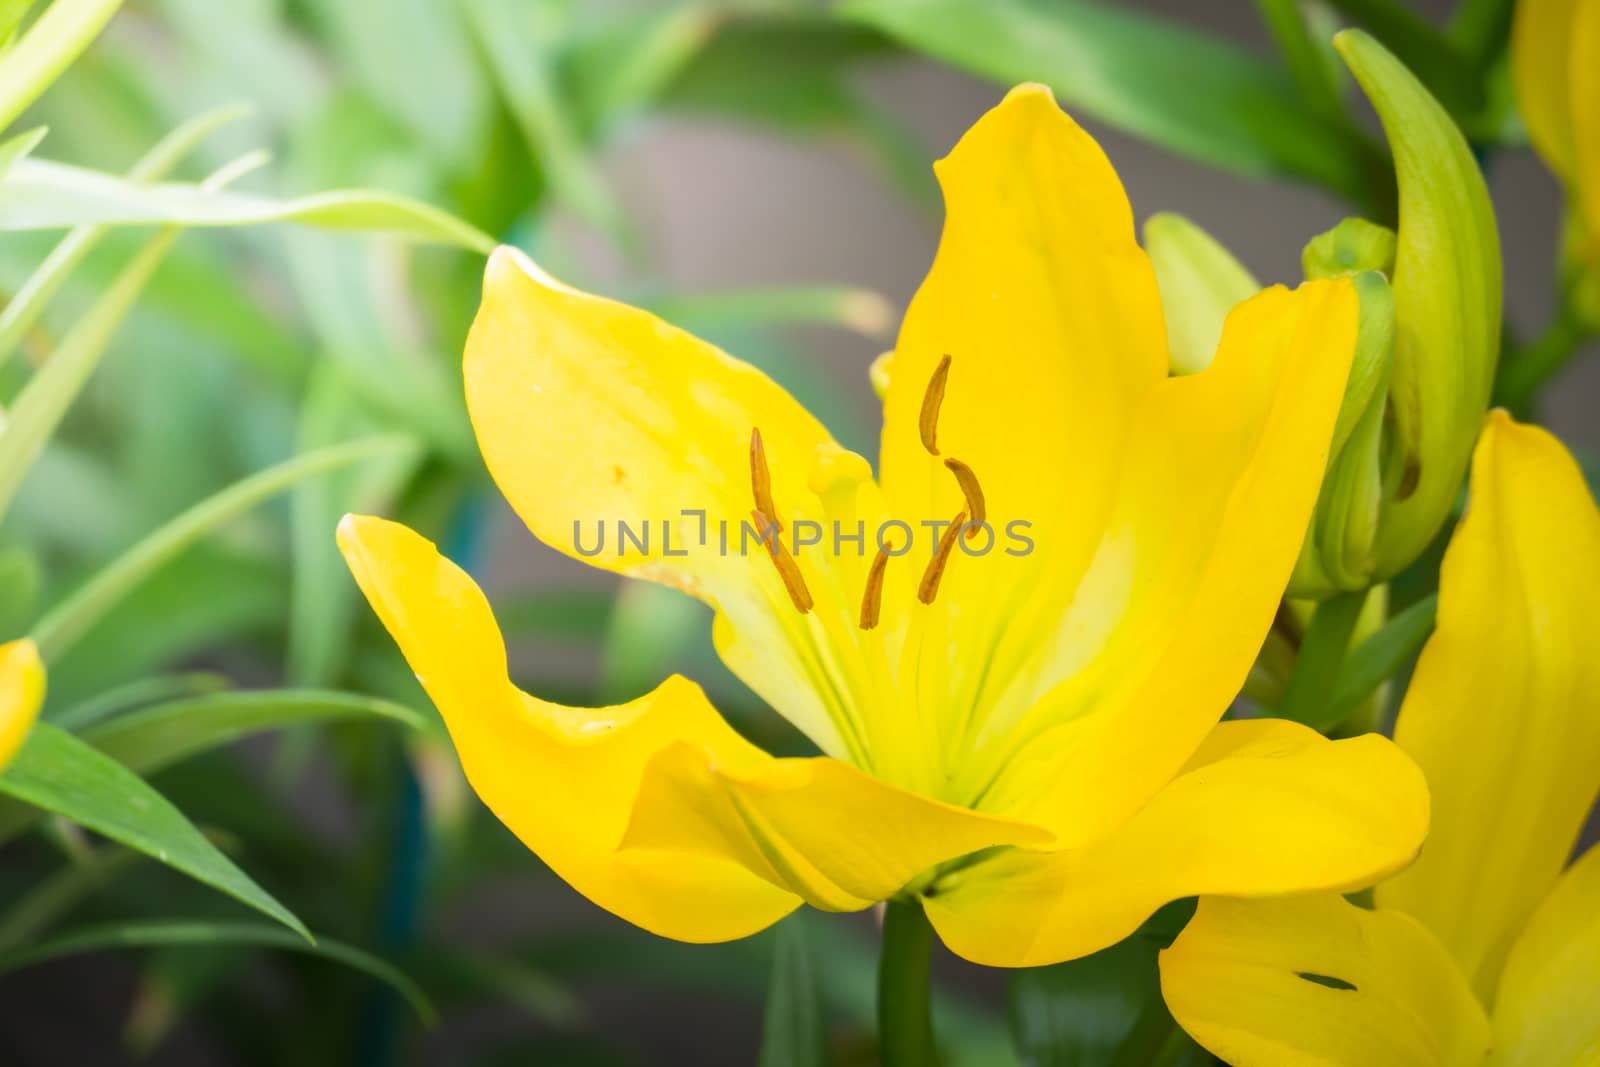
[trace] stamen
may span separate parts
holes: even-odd
[[[883,586],[889,554],[886,547],[880,547],[869,570],[859,618],[859,628],[863,630],[873,630],[879,622]]]
[[[770,475],[761,434],[758,427],[752,427],[750,442],[750,463],[753,495],[756,509],[770,518],[773,523],[777,524],[777,512],[772,496]]]
[[[984,522],[986,517],[985,498],[975,473],[969,465],[955,458],[946,458],[943,463],[954,475],[965,497],[971,524],[979,524]],[[978,532],[976,525],[968,525],[967,536],[969,540]]]
[[[933,455],[939,455],[936,439],[938,420],[951,363],[951,356],[947,354],[942,357],[929,382],[922,403],[919,420],[919,429],[921,441],[928,452]]]
[[[931,605],[936,598],[939,586],[955,544],[956,538],[967,522],[967,512],[959,512],[940,539],[934,556],[925,570],[918,587],[918,599],[926,605]]]
[[[795,608],[802,614],[807,614],[813,609],[814,602],[797,564],[784,547],[776,524],[761,509],[754,509],[751,513],[781,580]]]

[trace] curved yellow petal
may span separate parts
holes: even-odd
[[[1047,831],[940,803],[886,784],[846,764],[827,758],[776,759],[759,753],[738,761],[715,758],[703,748],[679,745],[658,754],[646,774],[622,847],[665,850],[732,859],[819,908],[838,911],[858,909],[892,896],[934,866],[981,849],[1014,844],[1041,845],[1050,839]]]
[[[1433,796],[1433,826],[1419,863],[1377,889],[1378,903],[1419,917],[1449,948],[1486,1002],[1512,938],[1559,875],[1600,788],[1600,514],[1577,465],[1555,437],[1496,412],[1489,419],[1474,454],[1467,513],[1452,538],[1442,567],[1437,628],[1422,652],[1398,719],[1395,740],[1421,765]]]
[[[861,586],[837,578],[839,556],[819,549],[795,554],[816,610],[805,616],[758,539],[751,434],[759,428],[776,519],[789,531],[802,519],[828,530],[829,502],[813,488],[814,476],[838,466],[840,450],[819,422],[763,373],[645,311],[573,289],[552,278],[514,248],[502,247],[489,258],[482,302],[467,340],[463,367],[469,412],[488,468],[512,506],[534,534],[548,545],[598,567],[671,585],[708,601],[723,615],[721,647],[732,669],[831,755],[862,758],[848,728],[869,696],[831,688],[825,679],[851,676],[839,664],[852,653],[853,633],[841,633],[837,623],[854,618]],[[857,456],[859,489],[874,493],[868,465]],[[842,566],[867,564],[852,556]]]
[[[1332,893],[1263,900],[1203,897],[1191,922],[1160,958],[1162,993],[1177,1022],[1205,1048],[1236,1067],[1477,1067],[1489,1048],[1489,1027],[1482,1010],[1447,952],[1422,925],[1400,912],[1362,910]]]
[[[1411,861],[1427,829],[1427,794],[1417,767],[1387,740],[1376,735],[1331,742],[1306,727],[1282,719],[1225,722],[1214,729],[1186,769],[1119,828],[1091,844],[1059,852],[1008,851],[941,880],[923,900],[931,921],[951,950],[976,962],[997,966],[1035,966],[1086,955],[1122,940],[1163,903],[1199,893],[1254,896],[1367,886]]]
[[[18,639],[0,645],[0,772],[8,765],[22,746],[42,706],[46,684],[45,670],[34,642],[28,639]]]
[[[1579,9],[1590,0],[1516,0],[1512,38],[1512,74],[1517,100],[1531,140],[1550,168],[1565,180],[1573,176],[1575,156],[1572,105],[1570,93],[1575,22]]]
[[[981,485],[998,547],[979,558],[954,557],[932,610],[907,601],[913,614],[934,616],[927,633],[907,645],[907,669],[956,716],[997,696],[987,683],[1013,675],[1036,646],[1031,631],[1057,617],[1103,526],[1135,406],[1166,374],[1167,348],[1154,272],[1135,238],[1129,202],[1109,161],[1094,140],[1060,109],[1044,86],[1023,84],[977,121],[936,169],[947,212],[937,255],[903,320],[885,393],[880,475],[892,514],[910,524],[948,520],[966,507],[966,497],[944,461],[952,458],[969,466]],[[945,356],[950,360],[931,456],[921,438],[924,398]],[[1018,522],[1037,547],[1027,555],[1007,556],[1007,526]],[[919,724],[958,743],[961,720]],[[932,539],[918,529],[916,572],[929,557]]]
[[[1600,847],[1592,847],[1562,877],[1535,913],[1510,951],[1501,979],[1492,1017],[1495,1050],[1489,1061],[1492,1067],[1546,1067],[1550,1065],[1591,1065],[1600,1063],[1600,939]]]
[[[1298,553],[1316,500],[1355,343],[1359,303],[1353,285],[1344,278],[1264,291],[1235,308],[1226,322],[1218,356],[1204,372],[1164,381],[1141,405],[1128,456],[1116,473],[1120,493],[1094,559],[1050,640],[1051,676],[1012,680],[1023,691],[1055,676],[1066,677],[1015,720],[992,717],[970,770],[985,783],[983,809],[1051,825],[1066,846],[1086,843],[1108,832],[1172,777],[1222,715],[1242,684],[1268,630]]]
[[[677,744],[696,746],[718,761],[746,761],[758,753],[719,717],[697,686],[675,675],[651,693],[625,705],[595,709],[570,708],[538,700],[518,690],[508,678],[504,643],[484,596],[471,579],[420,536],[402,526],[376,518],[347,516],[339,526],[338,542],[354,576],[444,718],[471,786],[494,814],[569,884],[600,906],[656,934],[688,941],[722,941],[762,930],[797,906],[800,899],[724,859],[661,852],[617,851],[642,777],[654,755]]]

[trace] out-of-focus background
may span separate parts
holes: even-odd
[[[679,303],[735,353],[761,363],[821,410],[842,442],[873,456],[879,416],[866,374],[934,254],[941,217],[930,164],[1006,89],[883,43],[866,46],[837,76],[867,108],[877,139],[824,120],[755,121],[689,105],[627,116],[595,149],[593,176],[613,192],[630,236],[619,242],[583,204],[555,204],[532,223],[515,202],[549,192],[461,160],[430,174],[417,160],[460,149],[451,101],[430,79],[485,62],[481,44],[415,33],[406,47],[451,49],[445,60],[362,48],[375,24],[341,13],[342,0],[164,1],[132,4],[38,110],[64,156],[110,169],[128,166],[167,121],[237,98],[259,106],[240,142],[270,144],[282,164],[244,185],[284,193],[351,181],[402,189],[439,203],[602,291],[656,297],[826,283],[883,295],[889,315],[860,298],[850,327],[812,323],[757,329],[738,313]],[[157,778],[213,822],[237,828],[262,821],[235,814],[265,798],[328,856],[370,853],[365,884],[353,889],[285,845],[277,887],[291,904],[351,891],[321,914],[339,935],[438,966],[434,986],[476,990],[444,1005],[443,1025],[422,1035],[393,1003],[353,978],[304,985],[229,948],[138,958],[108,954],[54,962],[0,979],[0,1059],[9,1064],[355,1062],[324,1051],[357,1048],[360,1062],[750,1064],[756,1055],[771,936],[718,948],[671,945],[634,930],[571,892],[481,813],[448,768],[421,769],[432,810],[474,821],[465,841],[430,848],[421,899],[393,896],[394,864],[417,846],[351,787],[396,788],[390,773],[339,772],[366,759],[364,740],[338,736],[335,757],[310,744],[284,762],[294,739],[253,740],[226,755],[245,775]],[[298,384],[307,360],[327,351],[361,349],[354,373],[400,359],[375,336],[426,359],[458,356],[476,265],[418,253],[443,288],[417,297],[389,245],[356,237],[257,235],[187,236],[197,253],[158,276],[155,306],[135,320],[94,403],[171,404],[188,429],[182,438],[113,418],[103,441],[138,443],[146,476],[186,450],[214,451],[218,470],[175,480],[147,514],[167,514],[205,489],[304,431],[299,391],[279,389],[273,346],[300,346],[287,374]],[[709,655],[705,610],[653,590],[625,589],[622,612],[593,627],[532,626],[513,642],[513,664],[530,689],[554,697],[629,698],[680,668],[744,713],[740,726],[780,746],[796,743]],[[1216,236],[1265,282],[1297,283],[1303,243],[1353,211],[1330,195],[1302,184],[1245,178],[1205,166],[1086,120],[1123,178],[1138,221],[1159,210],[1182,213]],[[1551,317],[1562,195],[1543,164],[1525,150],[1497,152],[1487,162],[1504,247],[1508,326],[1530,335]],[[570,605],[580,615],[617,584],[536,543],[493,493],[473,520],[477,571],[498,606]],[[29,488],[35,521],[65,540],[64,559],[93,548],[91,503],[118,476],[86,468],[81,452],[66,451]],[[974,1047],[1004,1040],[1003,977],[941,959],[941,1026],[966,1030]],[[836,1002],[871,1012],[872,916],[812,916]],[[1600,449],[1600,361],[1580,355],[1547,394],[1545,421],[1577,449]],[[1129,3],[1267,55],[1272,46],[1251,4]],[[812,61],[800,42],[787,64],[744,69],[751,94],[788,92]],[[221,263],[242,279],[205,314],[185,319],[172,310]],[[281,661],[226,649],[196,662],[259,681],[276,681]],[[8,293],[46,241],[0,255]],[[440,411],[460,407],[451,374],[428,375]],[[509,168],[520,166],[514,131],[485,140]],[[429,0],[413,0],[386,14],[400,36]],[[326,684],[368,681],[359,666],[305,674]],[[294,610],[271,588],[257,590],[262,620]],[[189,593],[141,608],[174,619],[194,606]],[[307,1003],[324,987],[345,1007],[332,1023]],[[141,358],[169,343],[174,352],[153,373]],[[366,635],[350,655],[390,655]],[[139,634],[137,618],[104,640]],[[511,185],[491,198],[473,182]],[[473,855],[470,885],[454,877]],[[234,345],[263,347],[238,360]],[[1441,16],[1452,4],[1418,6]]]

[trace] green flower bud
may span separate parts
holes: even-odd
[[[1390,284],[1393,290],[1394,340],[1387,385],[1387,415],[1381,428],[1384,473],[1380,515],[1372,555],[1372,581],[1386,580],[1412,562],[1434,538],[1454,506],[1487,407],[1498,355],[1501,317],[1501,261],[1495,220],[1482,175],[1464,139],[1445,111],[1399,61],[1367,34],[1353,30],[1338,34],[1334,44],[1378,113],[1395,159],[1399,198],[1399,219]]]
[[[1360,218],[1347,218],[1332,229],[1310,241],[1302,252],[1302,265],[1306,279],[1321,279],[1364,271],[1377,271],[1387,275],[1393,270],[1396,247],[1396,235],[1392,230]]]
[[[1143,227],[1144,246],[1156,276],[1168,333],[1169,365],[1172,375],[1193,374],[1208,367],[1220,341],[1224,320],[1232,307],[1254,295],[1262,287],[1228,250],[1198,226],[1178,214],[1162,213],[1151,216]]]

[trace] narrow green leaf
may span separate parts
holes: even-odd
[[[91,42],[121,5],[121,0],[54,0],[7,52],[0,66],[0,130],[4,129],[38,98]]]
[[[45,365],[32,377],[18,396],[0,433],[0,519],[6,515],[21,483],[66,412],[94,370],[115,331],[181,231],[168,228],[151,239],[58,345]],[[0,202],[5,196],[0,182]]]
[[[92,250],[108,230],[105,225],[77,226],[63,238],[0,311],[0,365],[5,362],[85,255]],[[245,108],[233,107],[213,110],[189,120],[166,135],[129,170],[127,177],[131,182],[159,181],[203,140],[222,127],[247,113]],[[0,177],[4,177],[7,167],[0,163]]]
[[[1274,713],[1278,717],[1308,723],[1323,717],[1334,681],[1345,659],[1355,627],[1367,597],[1367,591],[1340,593],[1318,603],[1301,644],[1282,699]]]
[[[0,179],[4,178],[14,164],[30,155],[48,132],[47,127],[41,126],[16,135],[0,143]]]
[[[33,0],[0,0],[0,57],[3,57],[4,49],[10,38],[33,3]]]
[[[416,447],[409,438],[388,436],[371,438],[306,453],[244,479],[190,508],[137,543],[50,611],[36,625],[32,633],[46,661],[58,658],[133,588],[199,538],[299,481],[358,461],[407,453]]]
[[[164,920],[103,924],[81,928],[43,943],[0,954],[0,973],[71,955],[110,949],[181,945],[207,946],[222,945],[280,949],[313,955],[354,968],[390,986],[403,997],[426,1025],[433,1026],[437,1013],[423,992],[394,965],[360,948],[326,938],[302,940],[273,927],[258,923]]]
[[[1386,680],[1394,676],[1409,658],[1418,651],[1433,628],[1437,607],[1437,595],[1433,594],[1408,607],[1391,618],[1377,631],[1351,651],[1341,668],[1321,718],[1308,724],[1325,731],[1338,726]]]
[[[136,773],[151,775],[178,761],[258,732],[309,723],[371,718],[391,721],[420,733],[433,729],[432,722],[409,708],[387,700],[332,691],[286,689],[222,693],[196,697],[125,714],[84,731],[82,739]]]
[[[33,611],[42,581],[42,575],[37,557],[27,549],[19,546],[0,550],[0,641],[5,641],[21,635]]]
[[[538,30],[537,13],[528,6],[500,0],[462,0],[463,9],[492,75],[534,158],[545,170],[558,196],[582,217],[608,234],[622,237],[625,223],[604,179],[579,138],[571,106],[560,96],[550,49]]]
[[[274,919],[309,940],[310,935],[301,922],[216,848],[182,813],[133,772],[85,742],[46,722],[36,723],[19,753],[0,776],[0,793],[61,816],[156,859],[228,895]]]
[[[1373,156],[1337,125],[1300,102],[1287,71],[1225,40],[1124,8],[1081,0],[993,0],[979,5],[960,0],[846,0],[840,11],[878,27],[918,51],[1005,84],[1037,80],[1053,87],[1065,107],[1210,165],[1253,176],[1291,175],[1311,180],[1360,202],[1372,199]]]
[[[817,970],[808,934],[809,916],[797,912],[778,925],[772,970],[768,985],[759,1058],[759,1067],[825,1067],[830,1061],[827,1026]]]
[[[0,231],[64,228],[88,224],[121,225],[167,224],[190,227],[227,227],[291,221],[321,228],[387,232],[418,241],[455,245],[485,253],[494,249],[494,240],[471,225],[439,209],[410,198],[378,190],[358,189],[329,191],[285,200],[206,188],[204,184],[132,182],[126,178],[52,161],[24,158],[0,182]]]
[[[48,715],[48,719],[64,729],[77,733],[126,710],[196,696],[215,694],[230,689],[232,684],[229,678],[217,673],[198,671],[148,677],[96,693],[92,698],[75,704],[58,714]]]

